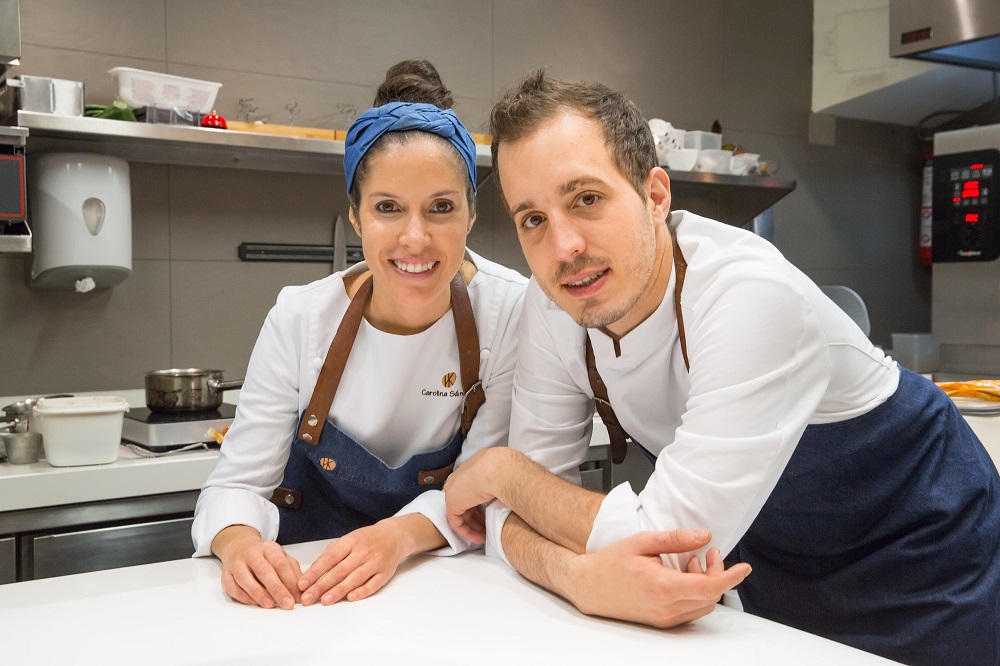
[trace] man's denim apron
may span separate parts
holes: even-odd
[[[479,369],[479,346],[473,313],[464,281],[459,273],[451,284],[452,306],[459,341],[462,384],[466,389],[461,429],[441,448],[413,456],[399,467],[390,467],[330,421],[328,415],[351,348],[359,329],[365,303],[371,292],[371,278],[367,279],[355,295],[332,343],[309,405],[301,416],[280,487],[275,490],[271,499],[279,508],[278,543],[285,544],[339,537],[353,530],[393,515],[426,490],[441,489],[457,458],[473,418],[485,399],[478,377]]]
[[[948,396],[930,381],[901,367],[898,389],[887,401],[866,414],[841,422],[807,426],[773,492],[725,563],[748,562],[754,570],[738,588],[744,611],[908,664],[1000,664],[1000,476],[990,457]],[[587,337],[587,361],[598,410],[608,427],[615,463],[624,459],[627,435],[612,410]],[[679,300],[686,266],[675,241],[675,304],[685,364],[687,357]],[[655,457],[640,445],[639,450],[655,464]]]

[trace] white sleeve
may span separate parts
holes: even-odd
[[[474,419],[455,464],[456,469],[466,460],[478,451],[490,447],[507,445],[509,433],[512,387],[517,359],[517,335],[524,289],[517,285],[506,294],[495,327],[491,345],[480,356],[480,376],[486,399]],[[447,546],[429,553],[435,555],[449,555],[456,554],[477,546],[458,535],[448,524],[444,492],[433,489],[420,495],[396,514],[420,513],[429,519],[448,542]],[[486,331],[479,329],[481,340]]]
[[[800,437],[825,392],[832,372],[828,348],[820,323],[807,298],[796,285],[771,276],[752,274],[736,282],[714,285],[693,310],[683,309],[690,366],[690,390],[681,424],[673,440],[658,455],[654,472],[644,490],[637,495],[627,486],[618,486],[606,497],[597,516],[586,548],[590,553],[639,531],[708,528],[713,532],[712,544],[728,555],[752,523],[777,482]],[[665,563],[682,570],[692,553],[664,556]],[[696,553],[702,558],[708,547]]]
[[[578,354],[582,364],[585,330],[567,320],[553,323],[549,318],[548,300],[532,280],[527,293],[519,329],[517,370],[514,374],[510,430],[510,446],[522,452],[543,467],[575,484],[580,485],[579,467],[587,458],[593,422],[593,400],[572,378],[560,356],[560,348],[572,359]],[[487,553],[507,561],[499,536],[510,511],[497,501],[487,506]]]
[[[274,489],[280,484],[290,451],[294,429],[297,423],[301,352],[298,348],[302,343],[288,320],[288,306],[283,307],[280,295],[278,303],[268,314],[251,356],[233,424],[225,437],[217,465],[203,487],[196,506],[192,535],[195,547],[195,556],[211,555],[211,543],[221,530],[232,525],[247,525],[259,531],[264,540],[275,540],[278,530],[278,510],[269,500]]]

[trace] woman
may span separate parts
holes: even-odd
[[[475,145],[451,109],[451,98],[430,63],[410,61],[392,67],[376,96],[375,105],[351,124],[344,158],[351,222],[361,239],[366,262],[303,287],[284,288],[265,322],[251,358],[233,425],[197,504],[193,533],[197,556],[215,553],[223,563],[223,589],[235,600],[268,608],[363,599],[384,586],[407,555],[438,549],[441,554],[459,553],[472,545],[448,528],[442,486],[451,469],[482,448],[506,444],[515,356],[515,330],[527,279],[468,251],[464,244],[475,219]],[[279,544],[338,537],[306,571]]]

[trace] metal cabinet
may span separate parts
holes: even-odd
[[[23,580],[36,579],[137,565],[189,557],[193,551],[191,533],[192,517],[172,520],[21,538]]]
[[[185,558],[192,555],[191,528],[198,490],[5,512],[0,512],[0,584]]]
[[[16,581],[16,539],[12,537],[0,539],[0,584],[12,583]]]

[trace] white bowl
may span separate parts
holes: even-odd
[[[117,461],[123,425],[124,413],[130,409],[124,398],[112,396],[92,396],[68,398],[44,398],[39,400],[34,408],[34,416],[37,421],[48,463],[54,467],[106,464]]]
[[[669,169],[680,171],[691,171],[696,165],[699,153],[697,149],[674,149],[666,154],[666,164]]]
[[[695,167],[695,171],[725,174],[729,174],[732,158],[732,152],[723,150],[706,149],[704,150],[699,150],[697,160]]]

